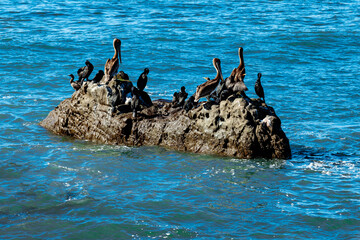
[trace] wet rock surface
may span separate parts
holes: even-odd
[[[271,158],[287,159],[291,157],[289,141],[281,127],[281,121],[276,115],[274,109],[258,99],[245,98],[239,95],[233,95],[217,104],[200,104],[197,108],[187,111],[180,107],[172,107],[172,103],[162,100],[153,101],[153,106],[147,108],[143,107],[138,111],[137,117],[133,117],[129,105],[120,104],[119,90],[114,82],[108,85],[89,82],[85,82],[82,87],[69,98],[60,103],[40,124],[40,125],[56,134],[71,136],[78,139],[88,140],[99,143],[133,146],[154,145],[161,146],[181,151],[228,156],[240,158]]]

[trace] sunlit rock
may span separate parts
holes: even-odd
[[[211,105],[208,110],[201,105],[187,112],[181,108],[172,108],[170,103],[163,101],[154,101],[151,107],[143,107],[138,112],[137,117],[133,117],[129,105],[121,104],[118,87],[115,82],[108,85],[101,84],[85,83],[80,90],[74,93],[72,97],[62,102],[39,124],[56,134],[71,136],[80,139],[88,140],[99,143],[133,146],[154,145],[161,146],[178,150],[198,153],[211,154],[241,158],[271,158],[287,159],[291,157],[289,141],[281,127],[281,121],[276,115],[274,109],[257,99],[246,99],[240,96],[232,96],[218,104]]]

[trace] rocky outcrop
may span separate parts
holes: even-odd
[[[240,158],[272,158],[287,159],[291,157],[291,152],[288,139],[281,128],[281,121],[276,115],[274,109],[257,99],[249,99],[237,95],[233,95],[217,104],[207,106],[208,110],[202,105],[187,112],[181,108],[172,108],[170,103],[161,100],[155,101],[153,106],[139,110],[137,117],[133,117],[128,105],[114,103],[119,102],[118,90],[114,84],[105,85],[86,82],[79,91],[74,92],[72,97],[62,102],[39,124],[47,129],[57,134],[70,136],[99,143],[133,146],[156,145],[182,151],[229,156]]]

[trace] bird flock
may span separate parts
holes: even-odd
[[[127,104],[126,98],[130,98],[130,108],[133,113],[133,117],[137,117],[137,111],[141,109],[141,106],[148,107],[153,105],[149,96],[144,90],[148,81],[149,68],[145,68],[137,80],[137,87],[133,86],[132,82],[129,80],[129,76],[123,71],[118,72],[121,62],[122,64],[121,53],[121,41],[116,38],[113,41],[114,53],[113,57],[105,62],[104,71],[100,70],[97,72],[93,79],[88,79],[95,68],[87,59],[84,66],[77,70],[78,80],[75,81],[74,75],[70,74],[70,83],[74,90],[78,91],[82,86],[85,81],[98,84],[102,83],[108,86],[111,81],[115,81],[119,82],[119,92],[121,96],[120,104]],[[247,98],[245,93],[248,89],[244,83],[244,79],[246,74],[245,69],[245,64],[243,56],[243,47],[238,48],[239,63],[238,67],[234,68],[229,76],[224,80],[221,68],[221,61],[217,58],[213,58],[213,65],[216,71],[216,75],[214,79],[206,78],[205,82],[197,86],[195,93],[186,100],[188,94],[185,90],[185,86],[182,86],[180,91],[173,94],[172,105],[173,108],[181,107],[188,111],[194,107],[198,106],[199,100],[205,97],[208,103],[216,104],[234,94]],[[261,82],[262,73],[258,73],[258,77],[255,84],[255,92],[264,103],[265,101],[264,91]]]

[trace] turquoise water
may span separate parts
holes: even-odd
[[[65,0],[51,1],[16,0],[12,1],[2,0],[0,4],[0,82],[0,239],[7,239],[285,239],[360,239],[360,153],[359,75],[360,69],[360,1],[355,1],[231,1],[190,1],[184,4],[177,1],[109,1],[105,2]],[[224,76],[230,75],[231,70],[238,65],[237,48],[243,47],[247,74],[245,79],[250,97],[255,97],[254,89],[257,73],[261,72],[267,103],[275,108],[291,144],[293,155],[291,160],[235,159],[183,153],[156,147],[144,147],[136,148],[101,145],[54,135],[38,125],[55,106],[72,95],[68,74],[73,73],[88,59],[95,65],[94,72],[103,68],[106,60],[113,55],[112,40],[116,37],[122,40],[122,69],[135,81],[145,67],[150,69],[147,91],[153,98],[169,98],[184,85],[191,94],[203,78],[216,76],[211,59],[220,57]]]

